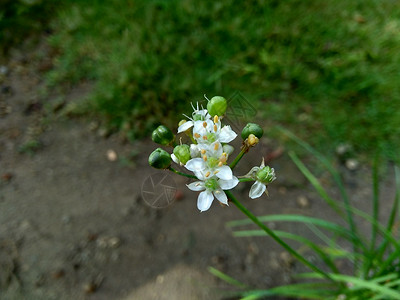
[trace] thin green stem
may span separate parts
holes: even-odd
[[[263,230],[294,257],[314,271],[322,275],[328,279],[333,281],[330,275],[325,272],[314,265],[307,260],[295,250],[282,240],[270,229],[264,224],[254,215],[238,201],[230,191],[226,190],[225,192],[230,200],[237,206],[240,211],[241,211],[251,220],[259,227]]]
[[[233,171],[234,168],[244,155],[248,150],[249,149],[245,146],[244,146],[241,151],[230,165],[230,167]]]
[[[173,172],[182,176],[186,176],[185,177],[197,179],[197,177],[193,175],[184,173],[179,171],[175,169],[170,166],[171,167],[166,168],[169,170]]]
[[[239,182],[245,182],[254,181],[254,179],[252,178],[238,178],[239,180]]]

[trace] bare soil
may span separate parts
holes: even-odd
[[[269,238],[235,238],[226,222],[245,218],[234,206],[222,207],[215,202],[209,211],[201,213],[196,208],[197,193],[186,189],[187,179],[165,171],[160,175],[148,166],[147,157],[157,146],[148,139],[128,144],[115,134],[110,136],[94,121],[72,117],[68,110],[90,91],[90,83],[83,83],[73,88],[53,93],[43,93],[43,72],[52,66],[44,59],[37,59],[38,53],[26,54],[16,51],[4,64],[1,80],[0,111],[0,299],[229,299],[232,288],[208,272],[209,265],[253,287],[266,288],[294,281],[292,274],[303,269]],[[269,188],[269,197],[252,200],[247,196],[250,185],[246,184],[234,191],[249,209],[258,215],[282,213],[295,213],[335,220],[338,218],[312,190],[284,152],[280,157],[273,159],[270,164],[276,171],[278,179]],[[178,187],[172,202],[164,208],[155,208],[148,204],[143,189],[148,189],[150,175],[163,176]],[[367,168],[359,167],[356,171],[343,170],[347,186],[356,205],[367,208],[370,204],[370,173]],[[245,174],[252,166],[260,164],[262,158],[278,148],[278,143],[265,138],[237,168],[237,174]],[[270,222],[269,227],[310,235],[305,228]],[[393,199],[393,181],[388,177],[382,190],[385,199]],[[320,177],[327,186],[332,185],[324,172],[320,172]],[[332,194],[337,196],[337,191],[331,187]],[[160,186],[153,186],[158,194]]]

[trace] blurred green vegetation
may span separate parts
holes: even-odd
[[[360,153],[371,154],[378,149],[389,159],[397,160],[400,141],[400,7],[395,0],[340,0],[234,1],[116,0],[101,1],[91,0],[62,0],[63,8],[58,9],[51,23],[53,33],[48,40],[59,54],[54,59],[54,67],[47,75],[49,85],[55,85],[66,82],[77,83],[83,80],[93,80],[94,88],[90,98],[93,107],[107,122],[110,127],[124,133],[132,139],[145,135],[160,122],[175,127],[181,113],[190,111],[190,102],[200,101],[204,93],[211,97],[218,94],[228,97],[236,90],[244,95],[258,110],[258,118],[266,120],[265,127],[275,124],[283,125],[323,151],[332,150],[340,143],[349,143]]]
[[[53,1],[31,0],[0,0],[0,54],[7,54],[10,48],[25,40],[28,36],[32,37],[33,34],[37,34],[41,31],[45,29],[52,12],[54,12],[57,4]]]

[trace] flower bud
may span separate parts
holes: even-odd
[[[171,130],[167,127],[163,125],[160,125],[153,131],[152,136],[152,140],[156,143],[163,145],[167,145],[171,143],[174,139],[174,136]]]
[[[226,152],[228,156],[232,154],[234,150],[234,147],[228,144],[224,144],[226,145],[223,145],[223,151],[225,154]]]
[[[172,160],[170,154],[164,150],[160,148],[158,148],[152,152],[149,157],[149,165],[155,168],[160,169],[167,169],[171,164]]]
[[[258,138],[261,138],[263,134],[263,130],[258,124],[252,123],[248,123],[243,129],[241,135],[243,140],[247,139],[251,133],[252,134],[254,135]]]
[[[215,116],[215,115],[219,116],[223,116],[225,114],[227,107],[227,100],[224,98],[220,96],[214,96],[207,104],[207,108],[208,112],[211,116]]]
[[[270,166],[265,166],[258,171],[256,175],[257,180],[261,182],[266,184],[270,183],[276,179],[275,173],[274,169],[269,167]]]
[[[180,145],[179,145],[174,148],[173,153],[176,156],[180,163],[181,163],[184,165],[186,164],[189,159],[191,159],[190,151],[190,147],[188,145],[184,144]]]

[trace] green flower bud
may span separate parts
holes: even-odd
[[[152,152],[149,157],[149,165],[155,168],[160,169],[167,169],[171,164],[172,160],[170,154],[164,150],[160,148],[158,148]]]
[[[167,127],[163,125],[160,125],[153,131],[152,135],[152,139],[155,143],[163,145],[167,145],[171,143],[174,139],[174,136],[171,130]]]
[[[216,115],[218,116],[222,116],[225,114],[227,107],[227,100],[224,98],[220,96],[214,96],[207,104],[207,108],[208,112],[212,117]]]
[[[266,184],[270,183],[276,179],[275,173],[274,169],[269,167],[270,166],[266,166],[262,168],[256,173],[256,176],[257,180]]]
[[[247,139],[251,133],[252,134],[254,135],[258,138],[261,138],[263,134],[263,130],[258,124],[252,123],[248,123],[243,129],[241,135],[243,140]]]
[[[187,162],[187,161],[191,159],[190,150],[190,149],[189,145],[183,144],[175,147],[173,151],[174,154],[178,159],[181,163],[185,165]]]

